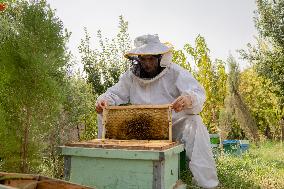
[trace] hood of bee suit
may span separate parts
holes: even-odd
[[[138,83],[142,86],[144,86],[150,83],[155,81],[160,78],[167,73],[170,68],[170,66],[172,63],[172,57],[173,55],[171,51],[168,52],[164,54],[163,55],[161,59],[160,64],[161,67],[165,67],[164,70],[155,77],[150,79],[143,79],[137,76],[132,73],[131,74],[133,75],[134,79],[138,81]]]
[[[153,35],[147,34],[149,35],[143,35],[138,37],[134,40],[134,44],[135,48],[127,52],[124,56],[127,58],[132,57],[130,56],[147,55],[157,55],[161,54],[162,56],[162,58],[160,64],[161,67],[166,67],[171,63],[172,57],[172,47],[170,43],[161,43],[157,34]]]
[[[160,65],[161,67],[165,67],[165,69],[155,77],[150,79],[143,79],[133,74],[134,79],[138,80],[139,84],[144,85],[146,85],[158,79],[168,72],[168,68],[172,62],[172,52],[173,46],[169,43],[161,43],[157,34],[153,35],[147,34],[149,35],[143,35],[138,37],[134,40],[134,44],[135,48],[127,52],[124,56],[128,58],[132,56],[145,55],[162,55],[162,57],[160,61]]]

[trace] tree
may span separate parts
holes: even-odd
[[[274,92],[276,90],[275,87],[271,86],[271,81],[259,75],[256,71],[254,67],[244,70],[240,75],[240,82],[239,89],[240,93],[248,107],[251,111],[254,118],[256,122],[258,129],[262,135],[269,139],[279,139],[281,134],[281,128],[279,128],[278,120],[281,118],[281,110],[278,103],[278,99]]]
[[[78,132],[77,132],[79,140],[87,140],[94,139],[97,134],[97,126],[96,122],[97,116],[95,109],[95,103],[97,96],[93,94],[93,88],[91,84],[86,82],[83,78],[73,76],[69,78],[70,86],[69,90],[68,100],[65,106],[65,110],[68,115],[69,119],[68,118],[69,124],[74,124],[73,128],[77,128]]]
[[[207,98],[202,112],[201,114],[204,122],[207,127],[208,127],[210,132],[214,133],[218,132],[219,121],[220,111],[224,105],[224,100],[226,93],[226,86],[225,84],[227,79],[227,75],[225,72],[225,64],[223,61],[219,60],[212,62],[209,55],[209,49],[203,37],[199,35],[195,41],[195,47],[193,47],[189,44],[185,44],[184,48],[188,55],[192,57],[195,65],[197,69],[193,71],[193,74],[205,89]]]
[[[14,1],[9,3],[6,10],[0,13],[0,73],[1,77],[0,86],[0,110],[5,112],[3,117],[4,123],[0,125],[0,136],[1,152],[0,156],[3,160],[2,168],[7,171],[19,172],[32,172],[41,162],[43,139],[48,131],[56,120],[57,116],[60,112],[61,106],[65,99],[64,91],[65,85],[65,68],[68,64],[69,57],[65,47],[69,34],[64,32],[62,22],[55,15],[45,1]]]
[[[259,33],[258,41],[256,46],[252,46],[251,44],[248,44],[248,51],[242,50],[240,52],[243,58],[251,62],[255,67],[258,73],[263,76],[271,80],[271,85],[275,85],[278,86],[278,90],[273,91],[280,99],[279,104],[282,110],[283,115],[284,101],[284,18],[284,2],[279,0],[257,0],[257,13],[255,19],[256,26]]]
[[[90,40],[91,38],[88,33],[85,27],[85,38],[81,40],[81,45],[80,43],[79,49],[81,56],[81,62],[83,63],[85,72],[87,73],[87,79],[89,83],[92,83],[95,94],[99,95],[103,93],[110,87],[117,83],[120,75],[128,69],[131,63],[123,56],[131,47],[131,41],[128,32],[128,22],[125,21],[121,15],[119,18],[119,31],[115,38],[111,39],[103,38],[102,33],[100,30],[97,33],[99,47],[92,50],[90,46],[91,41]]]
[[[228,93],[225,100],[225,113],[222,115],[225,117],[223,123],[225,123],[227,127],[228,126],[233,125],[233,120],[236,120],[241,129],[245,132],[246,137],[250,139],[255,141],[259,141],[259,138],[258,129],[256,125],[255,121],[251,114],[250,110],[247,106],[242,97],[239,91],[240,79],[240,72],[237,63],[232,55],[230,55],[228,59],[228,61],[229,71],[227,83],[228,81]]]
[[[96,97],[93,93],[92,86],[86,82],[83,78],[76,73],[73,75],[68,77],[68,82],[65,89],[66,93],[65,95],[67,100],[63,103],[59,113],[57,117],[56,122],[52,123],[52,127],[50,129],[46,134],[44,138],[46,145],[42,148],[45,149],[42,160],[43,162],[38,169],[42,174],[47,175],[51,177],[62,178],[63,172],[63,157],[58,156],[57,149],[58,146],[66,144],[83,140],[90,140],[95,138],[97,134],[97,125],[96,121],[97,117],[95,110],[95,101]]]
[[[173,49],[172,54],[173,52],[173,56],[172,61],[177,64],[179,65],[190,72],[192,72],[192,68],[191,67],[190,62],[188,62],[186,54],[182,51],[184,50],[177,50]]]

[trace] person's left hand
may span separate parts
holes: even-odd
[[[174,112],[179,112],[185,109],[186,108],[188,108],[192,106],[192,101],[190,96],[188,95],[184,95],[186,96],[179,96],[172,104],[172,108],[176,111]]]

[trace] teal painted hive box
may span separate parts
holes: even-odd
[[[239,156],[241,155],[241,151],[240,144],[239,140],[223,140],[222,144],[223,144],[224,153],[227,154]]]
[[[210,138],[211,148],[213,153],[213,157],[217,158],[218,157],[221,155],[220,139],[220,135],[218,134],[209,134]]]
[[[98,189],[172,189],[179,177],[180,162],[179,159],[180,154],[184,149],[184,145],[173,142],[165,141],[148,141],[107,140],[101,140],[97,139],[95,140],[69,144],[61,147],[61,154],[64,155],[65,162],[64,171],[66,180],[83,185],[96,187]]]

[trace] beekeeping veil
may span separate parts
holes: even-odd
[[[147,34],[149,35],[143,35],[138,37],[134,40],[134,44],[135,48],[129,51],[125,54],[125,57],[131,60],[132,60],[139,56],[140,55],[162,55],[160,62],[160,66],[163,67],[168,67],[171,62],[172,56],[172,52],[171,54],[172,47],[168,44],[170,43],[161,43],[157,34],[153,35]]]

